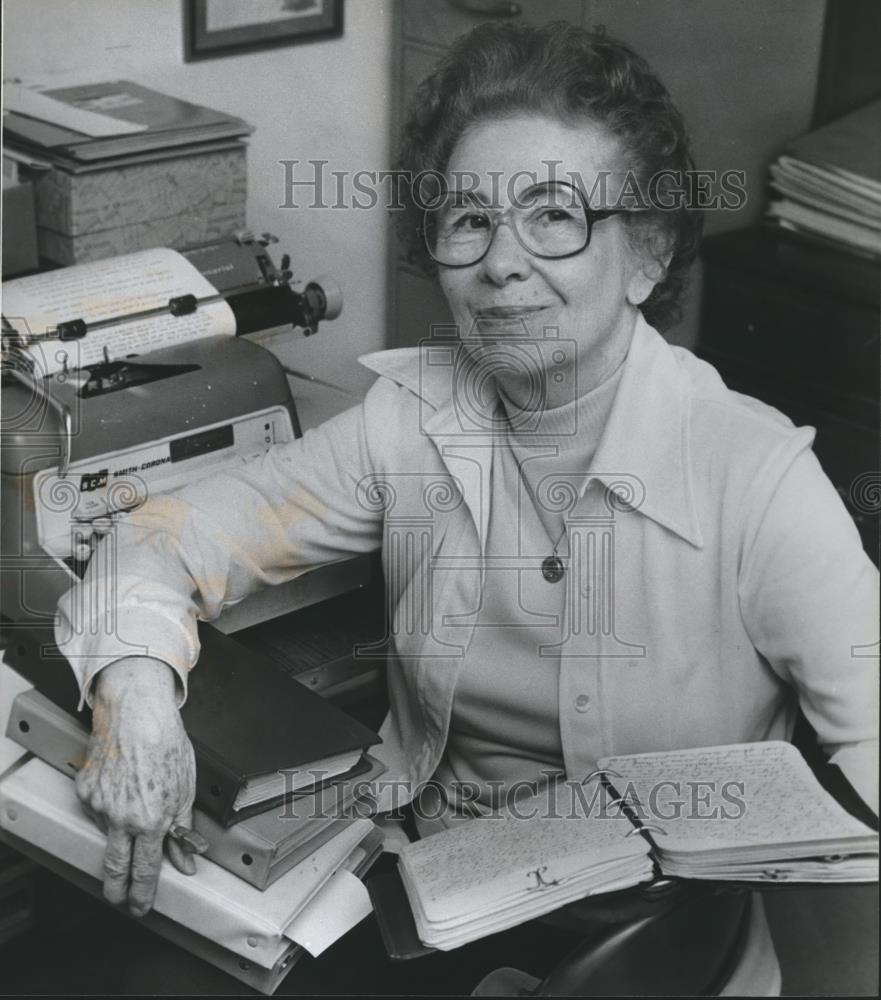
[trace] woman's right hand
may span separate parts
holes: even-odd
[[[181,720],[177,705],[175,673],[164,662],[144,657],[129,657],[110,664],[96,677],[92,733],[84,765],[77,775],[76,786],[80,801],[108,836],[104,861],[104,896],[114,905],[127,901],[132,914],[143,917],[153,905],[166,835],[172,826],[191,828],[196,773],[194,752]],[[168,851],[172,864],[187,875],[195,872],[194,858],[169,838]]]

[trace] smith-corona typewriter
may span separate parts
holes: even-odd
[[[11,281],[4,285],[2,428],[2,619],[7,659],[45,655],[58,599],[84,571],[114,522],[146,500],[301,436],[301,426],[288,375],[276,354],[247,336],[287,328],[309,336],[341,312],[341,296],[331,281],[295,282],[286,254],[277,268],[268,249],[274,238],[238,234],[230,239],[180,252],[160,248]],[[369,584],[378,577],[374,561],[360,557],[322,567],[285,585],[267,590],[224,612],[214,626],[260,648],[310,687],[333,694],[376,677],[377,661],[356,664],[351,655],[352,627],[360,640],[383,615]]]

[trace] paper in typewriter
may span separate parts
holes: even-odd
[[[652,834],[663,873],[674,876],[728,880],[773,881],[876,881],[878,873],[878,834],[851,816],[822,787],[797,749],[782,740],[755,743],[613,757],[602,760],[599,765],[617,773],[609,780]]]
[[[548,810],[546,797],[518,801],[516,813],[497,813],[468,821],[404,847],[399,858],[400,874],[411,905],[419,937],[426,945],[446,950],[537,917],[590,894],[617,890],[651,879],[653,869],[646,842],[618,809],[586,808],[572,784],[557,785],[553,808]],[[595,788],[585,788],[588,804]]]
[[[56,338],[37,342],[36,338],[55,330],[60,323],[81,319],[88,324],[165,306],[172,297],[189,294],[201,298],[216,295],[216,289],[184,256],[169,248],[158,248],[89,263],[81,264],[7,282],[3,287],[3,317],[25,343],[25,352],[35,364],[35,375],[44,376],[101,362],[106,348],[110,361],[209,336],[235,334],[236,326],[233,312],[225,301],[202,305],[192,314],[176,317],[167,312],[160,316],[115,324],[87,334],[79,340],[64,342]]]

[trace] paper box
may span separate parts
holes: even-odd
[[[179,248],[221,237],[244,226],[247,190],[246,147],[242,144],[232,148],[74,173],[55,168],[35,179],[34,188],[40,255],[64,266],[156,246]]]

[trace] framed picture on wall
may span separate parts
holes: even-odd
[[[184,24],[184,58],[186,62],[239,54],[310,41],[341,36],[343,27],[343,0],[250,0],[246,3],[236,0],[183,0]]]

